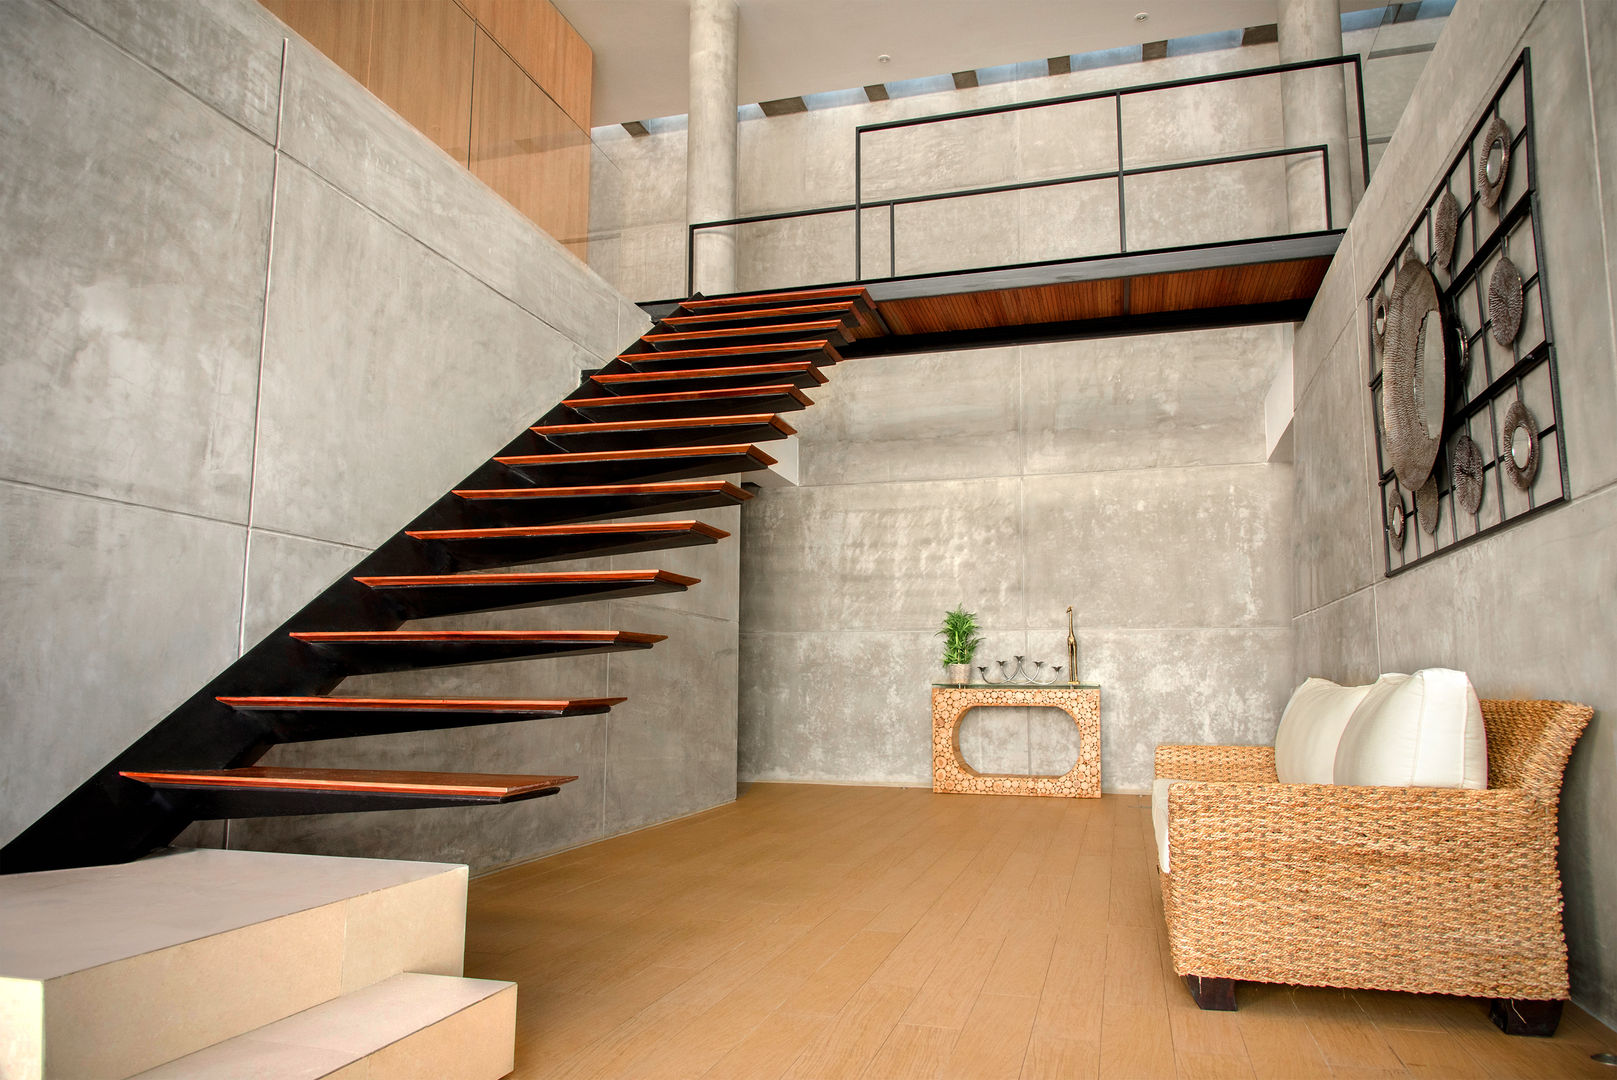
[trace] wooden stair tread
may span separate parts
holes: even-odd
[[[790,397],[805,407],[814,403],[800,389],[786,384],[774,384],[765,386],[750,386],[687,391],[676,391],[638,395],[619,395],[594,398],[570,398],[561,402],[564,406],[575,409],[702,401],[716,399],[735,399],[749,397]]]
[[[679,327],[699,327],[703,325],[749,318],[784,317],[802,315],[845,315],[853,313],[854,303],[852,299],[825,303],[763,308],[741,311],[728,311],[689,315],[673,315],[665,317],[662,322],[667,325]]]
[[[514,467],[548,465],[563,465],[571,463],[674,459],[696,457],[749,457],[766,465],[776,464],[777,460],[755,446],[748,444],[724,445],[562,453],[498,457],[493,460],[503,465]]]
[[[457,489],[452,493],[466,499],[533,499],[579,497],[609,497],[613,496],[708,493],[725,495],[743,501],[752,497],[750,493],[728,481],[674,481],[645,483],[533,488],[497,489]]]
[[[158,786],[203,787],[231,787],[288,790],[313,790],[474,797],[500,799],[556,787],[578,778],[574,776],[548,776],[525,774],[500,774],[258,767],[234,769],[155,771],[121,771],[120,776]]]
[[[694,359],[724,357],[739,357],[763,354],[811,352],[827,352],[833,360],[841,360],[840,354],[828,339],[815,339],[783,342],[773,342],[726,346],[715,346],[687,349],[671,349],[646,352],[632,352],[619,354],[617,359],[625,363],[674,361],[681,359]]]
[[[788,436],[796,434],[796,430],[778,414],[763,413],[732,416],[589,422],[572,424],[538,425],[529,429],[541,436],[691,429],[712,427],[771,426]]]
[[[555,525],[408,531],[407,535],[415,539],[447,541],[583,535],[619,535],[627,533],[689,532],[720,540],[728,537],[730,533],[698,521],[590,523]]]
[[[242,711],[276,710],[352,711],[499,712],[536,713],[563,712],[583,709],[594,710],[608,708],[626,701],[625,697],[546,699],[413,698],[334,697],[330,696],[265,696],[231,697],[220,696],[216,701]]]
[[[507,573],[490,573],[356,577],[356,581],[374,588],[469,587],[531,584],[551,584],[642,581],[675,584],[687,586],[699,583],[700,579],[662,570],[612,570],[608,571],[574,571]]]
[[[707,379],[762,377],[781,375],[805,376],[820,384],[828,382],[827,376],[815,365],[806,361],[757,365],[670,370],[641,371],[613,374],[600,374],[591,376],[591,381],[606,386],[653,382],[692,381]]]
[[[298,631],[290,634],[293,638],[315,644],[366,644],[462,642],[471,643],[603,643],[652,644],[666,639],[666,635],[621,631],[515,631],[501,630],[417,631],[394,630],[390,631]]]
[[[668,333],[650,333],[642,336],[641,341],[656,344],[664,342],[705,341],[739,337],[823,333],[831,336],[843,332],[844,328],[840,320],[827,320],[810,322],[769,326],[680,331]]]

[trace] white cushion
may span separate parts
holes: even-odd
[[[1353,714],[1341,736],[1334,764],[1334,783],[1345,785],[1447,787],[1482,789],[1487,787],[1487,758],[1486,735],[1477,694],[1464,672],[1431,667],[1411,675],[1389,674],[1378,679]]]
[[[1160,871],[1167,874],[1170,870],[1168,831],[1168,795],[1170,786],[1178,781],[1171,779],[1155,779],[1152,786],[1151,805]]]
[[[1343,731],[1357,708],[1369,692],[1370,686],[1341,686],[1326,679],[1308,678],[1293,694],[1284,711],[1275,740],[1275,763],[1277,778],[1281,783],[1332,784],[1338,744]]]

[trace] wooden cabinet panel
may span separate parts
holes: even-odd
[[[368,78],[374,0],[262,0],[263,5],[312,45],[334,61],[363,85]]]
[[[480,29],[478,33],[475,91],[473,97],[471,170],[505,199],[583,259],[587,244],[590,150],[589,136]]]
[[[369,79],[366,84],[370,91],[462,163],[470,164],[469,117],[472,104],[474,21],[454,0],[381,0],[375,3]]]
[[[593,72],[593,54],[589,47],[549,0],[461,0],[481,25],[581,128],[587,131],[591,125],[591,91]]]

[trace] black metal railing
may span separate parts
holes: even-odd
[[[941,114],[862,125],[855,128],[855,194],[853,203],[693,223],[687,227],[687,296],[694,291],[698,231],[842,213],[853,213],[854,283],[877,279],[864,275],[864,212],[886,208],[888,220],[888,278],[897,277],[897,244],[896,207],[1057,186],[1112,180],[1117,184],[1118,239],[1115,254],[1138,253],[1128,246],[1126,181],[1130,177],[1264,160],[1318,154],[1321,163],[1326,232],[1337,227],[1332,209],[1329,146],[1320,143],[1150,165],[1126,166],[1122,100],[1126,97],[1237,80],[1250,79],[1332,67],[1352,67],[1356,102],[1361,187],[1368,184],[1369,160],[1364,101],[1363,64],[1359,55],[1347,55],[1129,86]],[[1116,136],[1116,168],[1065,176],[883,199],[864,199],[864,139],[867,134],[1106,99],[1113,99]]]

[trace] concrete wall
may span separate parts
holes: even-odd
[[[10,0],[0,23],[0,199],[7,287],[0,291],[0,609],[6,613],[0,698],[0,842],[10,838],[544,411],[645,324],[635,307],[251,0],[157,3],[122,0]],[[232,845],[455,859],[483,867],[690,812],[734,798],[736,543],[718,548],[616,561],[693,573],[706,581],[687,597],[484,617],[479,625],[615,627],[673,634],[665,645],[636,656],[460,669],[447,676],[355,679],[340,692],[632,695],[630,704],[607,716],[280,750],[266,762],[580,774],[559,797],[510,807],[236,824]],[[706,516],[733,529],[737,511]]]
[[[1306,323],[1297,331],[1295,352],[1296,554],[1296,679],[1311,675],[1357,681],[1434,664],[1465,669],[1483,696],[1573,699],[1594,705],[1597,716],[1573,755],[1563,792],[1561,853],[1574,998],[1608,1022],[1617,1019],[1617,862],[1611,858],[1611,832],[1617,816],[1617,670],[1611,597],[1617,594],[1617,453],[1610,420],[1617,412],[1617,329],[1613,322],[1617,221],[1617,8],[1608,3],[1500,2],[1459,4],[1431,57]],[[1366,316],[1364,299],[1518,51],[1532,47],[1543,245],[1559,362],[1572,502],[1396,577],[1384,578],[1375,482]]]
[[[743,511],[740,773],[745,779],[930,784],[930,682],[942,677],[938,628],[943,612],[960,602],[979,615],[987,637],[978,662],[1014,656],[1065,663],[1066,605],[1076,609],[1080,679],[1102,685],[1102,781],[1109,792],[1148,789],[1155,745],[1165,742],[1259,742],[1271,738],[1291,686],[1291,467],[1265,463],[1264,394],[1289,345],[1286,327],[1249,328],[845,362],[800,422],[802,487],[765,490]],[[996,709],[971,715],[962,734],[966,759],[984,771],[1060,773],[1076,758],[1075,730],[1057,714]]]

